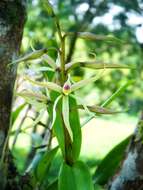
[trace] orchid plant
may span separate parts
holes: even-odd
[[[55,50],[55,48],[43,49],[39,50],[35,50],[31,53],[24,56],[12,62],[9,66],[23,62],[39,59],[39,58],[47,63],[47,67],[40,67],[40,69],[48,72],[52,72],[52,79],[51,77],[43,82],[32,79],[29,75],[25,75],[24,78],[33,85],[35,85],[44,88],[49,95],[35,93],[27,91],[22,91],[15,94],[22,97],[27,101],[29,97],[33,98],[37,101],[42,102],[44,106],[41,108],[48,111],[50,120],[50,126],[49,128],[57,138],[59,146],[51,150],[47,150],[50,157],[46,157],[48,153],[45,153],[44,158],[39,160],[39,162],[36,167],[38,168],[43,167],[42,162],[47,160],[47,166],[51,157],[52,159],[60,147],[63,157],[63,161],[58,178],[58,183],[55,185],[58,190],[69,190],[73,189],[78,190],[93,190],[94,188],[90,173],[85,163],[79,160],[79,156],[81,147],[82,140],[80,119],[78,109],[84,109],[90,116],[91,119],[97,114],[114,114],[118,112],[104,108],[104,106],[98,106],[94,105],[92,106],[86,105],[82,99],[75,94],[75,92],[87,85],[94,82],[100,78],[105,70],[106,69],[126,69],[130,68],[126,65],[101,62],[95,60],[87,62],[88,61],[78,61],[74,62],[66,63],[66,47],[65,42],[67,38],[75,34],[71,32],[62,32],[60,24],[58,18],[55,13],[50,3],[46,0],[43,2],[47,10],[49,15],[53,18],[57,29],[57,33],[59,38],[59,49],[56,49],[57,53],[57,57],[56,62],[48,53],[49,50]],[[99,69],[102,71],[98,74],[93,76],[82,80],[77,82],[73,81],[71,71],[76,67],[81,67],[93,69],[94,70]],[[106,36],[101,35],[97,35],[87,32],[79,33],[76,33],[77,37],[87,40],[103,40],[103,41],[120,43],[120,40],[110,35]],[[39,173],[37,179],[39,183],[37,184],[42,184],[43,178],[40,178],[44,174],[39,172],[48,171],[44,170],[36,169]],[[38,123],[39,119],[38,117],[34,123]],[[28,172],[34,168],[31,166]],[[42,190],[42,186],[38,186],[40,190],[40,187]],[[50,189],[50,184],[47,188]]]

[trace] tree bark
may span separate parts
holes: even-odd
[[[10,124],[10,118],[12,99],[13,89],[16,76],[16,67],[8,67],[8,64],[14,59],[16,59],[17,54],[18,54],[21,42],[23,30],[24,25],[26,17],[26,0],[0,0],[0,160],[2,155],[4,145],[8,132]],[[6,179],[5,166],[0,166],[0,189],[4,189],[6,183]]]
[[[109,190],[143,190],[143,113],[142,111],[141,117],[137,125],[137,127],[133,136],[127,152],[127,155],[119,172],[114,178],[111,183],[109,187]]]

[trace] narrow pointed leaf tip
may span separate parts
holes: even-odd
[[[56,91],[57,92],[62,93],[62,87],[55,83],[51,82],[43,82],[35,81],[28,77],[29,76],[25,76],[23,77],[31,83],[38,86],[48,88],[50,90]]]

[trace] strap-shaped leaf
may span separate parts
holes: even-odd
[[[97,69],[95,70],[100,69],[105,69],[103,68],[110,69],[131,69],[131,67],[127,65],[120,64],[106,63],[99,61],[95,61],[87,62],[82,61],[78,62],[71,62],[67,64],[66,65],[65,67],[67,71],[69,71],[73,69],[74,68],[79,67],[83,67],[93,69]]]
[[[62,91],[62,87],[56,84],[57,83],[49,82],[41,82],[35,81],[28,77],[29,76],[25,76],[23,77],[31,83],[38,86],[47,88],[54,91],[61,93]]]
[[[70,166],[65,163],[62,164],[59,176],[59,180],[58,184],[59,190],[94,190],[94,188],[91,177],[88,167],[83,162],[79,161],[74,164],[75,165]]]
[[[73,141],[73,136],[70,124],[69,117],[69,97],[65,95],[64,97],[63,95],[62,102],[62,114],[64,122],[65,125],[68,131],[72,141]]]
[[[58,141],[59,146],[62,152],[63,157],[65,157],[65,141],[64,130],[63,126],[62,111],[62,100],[61,98],[58,102],[56,108],[57,106],[56,113],[56,117],[55,121],[53,125],[53,130],[54,134],[56,137]],[[50,97],[52,101],[52,102],[56,102],[54,101],[58,98],[56,97],[59,97],[59,94],[53,91],[50,92]],[[50,118],[53,119],[53,104],[51,104],[47,107]]]
[[[53,117],[52,122],[50,128],[51,130],[54,124],[55,123],[57,110],[56,109],[58,103],[62,96],[63,95],[61,95],[57,97],[54,103],[53,110]]]
[[[25,61],[28,61],[40,58],[41,56],[47,52],[47,49],[43,49],[39,50],[36,50],[33,52],[23,56],[24,57],[18,58],[20,59],[14,60],[11,64],[10,62],[9,66],[15,64]]]
[[[105,157],[101,162],[96,170],[94,175],[94,179],[95,183],[103,185],[107,183],[110,177],[111,178],[114,174],[115,172],[118,168],[122,160],[125,153],[125,151],[130,139],[131,139],[131,136],[128,137],[114,147]]]

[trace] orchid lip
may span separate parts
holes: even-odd
[[[64,87],[64,90],[70,90],[70,86],[68,85],[64,85],[63,89]]]

